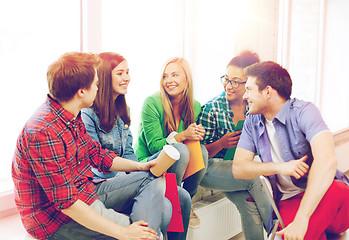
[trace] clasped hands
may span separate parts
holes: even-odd
[[[196,123],[191,123],[185,131],[184,130],[185,138],[186,140],[190,140],[199,141],[203,140],[203,138],[205,134],[205,130],[203,126],[201,124],[197,125]]]

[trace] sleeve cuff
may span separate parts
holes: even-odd
[[[174,131],[170,133],[166,139],[166,142],[171,145],[178,143],[174,137],[178,134],[178,133]]]

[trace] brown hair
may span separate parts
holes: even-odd
[[[184,115],[183,123],[185,128],[189,126],[190,124],[195,122],[194,102],[193,93],[193,83],[191,71],[189,63],[183,58],[174,57],[170,59],[165,62],[162,73],[164,73],[167,66],[171,63],[175,63],[179,65],[183,70],[185,74],[187,80],[187,84],[182,96],[182,101],[180,102],[180,106],[182,110],[182,116]],[[172,104],[170,100],[170,97],[164,89],[163,84],[163,77],[161,77],[160,86],[160,90],[162,105],[164,109],[165,115],[165,119],[164,124],[168,134],[176,130],[176,125],[175,123]]]
[[[115,120],[118,116],[122,119],[124,123],[129,125],[131,123],[126,102],[125,95],[120,94],[114,101],[113,96],[114,92],[112,82],[112,70],[125,60],[124,57],[116,53],[109,52],[105,52],[98,55],[101,60],[101,63],[97,71],[99,82],[98,90],[93,106],[98,116],[101,126],[105,131],[109,131],[113,128]]]
[[[244,69],[245,76],[249,76],[256,77],[256,83],[260,92],[268,86],[270,86],[277,91],[280,96],[287,100],[290,98],[292,91],[292,81],[290,76],[287,70],[283,68],[278,64],[274,62],[270,61],[265,62],[257,63],[250,66]]]
[[[79,89],[89,89],[94,79],[96,71],[95,69],[98,67],[99,61],[98,57],[94,54],[75,52],[70,52],[63,55],[56,61],[51,64],[48,68],[47,75],[48,86],[51,97],[59,101],[65,102],[72,99]]]

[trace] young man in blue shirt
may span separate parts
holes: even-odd
[[[334,149],[333,137],[323,120],[319,111],[312,103],[290,98],[292,87],[292,81],[287,70],[273,62],[265,62],[252,65],[244,70],[247,80],[244,98],[249,103],[249,114],[246,118],[242,134],[239,141],[233,164],[233,173],[236,178],[251,179],[261,175],[268,176],[273,188],[275,197],[277,201],[282,219],[287,227],[276,233],[284,236],[284,239],[326,239],[326,232],[333,233],[344,232],[349,226],[349,193],[348,180],[345,175],[337,170],[337,161]],[[263,163],[252,161],[256,151],[259,155]]]

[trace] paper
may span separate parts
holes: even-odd
[[[227,149],[226,153],[223,159],[224,160],[233,160],[235,154],[236,148],[237,147],[235,147]],[[238,121],[235,127],[235,131],[238,131],[243,129],[244,121],[245,120],[242,120]]]
[[[181,209],[179,199],[177,186],[176,177],[174,173],[165,173],[164,176],[166,180],[166,188],[165,197],[171,202],[172,208],[172,215],[171,220],[167,229],[167,231],[172,232],[184,232]]]
[[[234,158],[235,153],[236,149],[236,147],[231,148],[227,149],[226,154],[224,156],[223,160],[233,160]]]
[[[188,140],[183,142],[188,146],[188,147],[190,151],[190,157],[188,165],[185,173],[184,174],[183,179],[184,179],[192,175],[201,170],[205,167],[203,159],[202,154],[200,143],[199,141]]]

